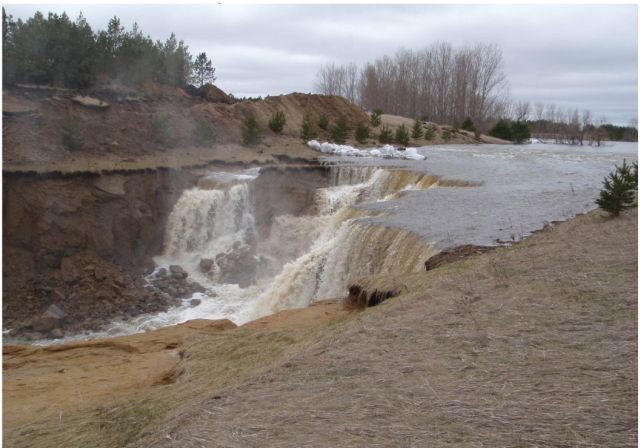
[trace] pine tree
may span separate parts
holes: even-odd
[[[381,116],[383,113],[382,109],[375,109],[371,115],[371,125],[374,127],[378,127],[381,123]]]
[[[358,124],[358,125],[355,132],[355,137],[358,143],[363,144],[364,144],[369,137],[370,131],[369,127],[364,123],[362,122]]]
[[[335,125],[331,129],[331,135],[334,142],[340,144],[344,144],[348,135],[349,129],[346,118],[347,117],[341,116],[336,121]]]
[[[517,121],[511,124],[511,128],[512,140],[516,143],[520,144],[528,141],[531,137],[530,131],[528,126],[525,122]]]
[[[616,170],[608,175],[603,182],[603,188],[600,192],[600,196],[596,201],[597,205],[614,216],[618,216],[622,210],[632,207],[636,204],[637,196],[637,161],[632,166],[626,165],[626,159],[621,167],[616,166]]]
[[[268,124],[271,130],[277,134],[281,134],[284,128],[286,122],[286,118],[284,112],[280,110],[273,114]]]
[[[319,119],[318,124],[319,127],[324,130],[328,130],[329,124],[329,119],[326,115],[322,115]]]
[[[429,124],[426,128],[424,134],[425,141],[426,140],[431,140],[435,137],[436,133],[436,129],[434,125],[433,124]]]
[[[212,146],[216,141],[216,136],[215,131],[210,123],[206,119],[202,118],[198,118],[196,122],[192,136],[193,143],[197,146],[208,147]]]
[[[62,126],[62,143],[65,148],[70,151],[77,151],[83,148],[84,144],[84,141],[82,137],[80,127],[76,118],[70,117]]]
[[[212,83],[216,81],[215,73],[215,69],[212,65],[212,61],[208,58],[205,52],[201,52],[196,58],[193,64],[192,71],[192,78],[195,83],[200,87],[207,83]]]
[[[395,136],[395,141],[400,144],[406,147],[409,143],[409,133],[403,123],[401,126],[396,129]]]
[[[475,126],[471,118],[470,117],[466,117],[461,126],[461,129],[471,132],[475,132]]]
[[[385,126],[383,126],[378,138],[381,144],[382,143],[387,144],[387,143],[391,143],[393,139],[393,135],[391,130]]]
[[[309,117],[308,116],[304,116],[301,128],[301,135],[300,133],[301,138],[305,143],[317,137],[317,134],[314,128]]]
[[[415,120],[414,123],[412,130],[411,138],[415,140],[418,140],[422,138],[423,134],[422,128],[422,124],[419,120]]]
[[[260,142],[260,128],[258,123],[256,119],[253,115],[248,115],[245,120],[243,130],[243,141],[245,145],[254,145]]]
[[[490,129],[488,134],[493,137],[499,138],[505,140],[513,140],[513,131],[511,125],[509,121],[505,119],[500,119],[495,125],[494,127]]]

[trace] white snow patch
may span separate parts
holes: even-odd
[[[363,157],[374,157],[391,158],[417,160],[424,160],[426,157],[418,153],[416,148],[407,148],[401,152],[393,146],[388,144],[381,147],[364,149],[360,149],[347,145],[341,145],[327,142],[321,143],[316,140],[311,140],[306,143],[311,148],[324,153],[342,156]]]

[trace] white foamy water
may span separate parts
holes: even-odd
[[[407,272],[420,270],[425,259],[433,253],[430,245],[420,242],[408,232],[392,230],[359,222],[366,213],[350,207],[359,202],[381,199],[405,186],[394,177],[417,182],[424,176],[411,177],[408,171],[392,171],[370,167],[346,167],[330,167],[329,177],[332,186],[318,189],[316,195],[318,214],[314,216],[279,216],[274,219],[268,238],[259,239],[255,228],[254,205],[251,201],[254,176],[217,176],[215,180],[226,179],[232,186],[214,189],[193,188],[183,192],[168,219],[164,254],[154,259],[158,268],[179,265],[188,272],[189,278],[201,284],[207,290],[182,301],[182,305],[156,315],[143,315],[125,322],[114,322],[108,331],[109,335],[138,332],[197,319],[230,319],[238,325],[284,309],[305,307],[315,300],[345,296],[348,279],[376,273]],[[225,266],[217,261],[244,249],[251,253],[256,266],[253,284],[243,287],[225,281]],[[203,257],[214,261],[214,268],[207,274],[200,271],[200,261]],[[200,299],[200,305],[190,306],[191,299]],[[402,251],[412,253],[410,257],[403,256]],[[210,174],[203,179],[211,180]]]
[[[246,183],[231,186],[228,190],[203,190],[196,188],[185,191],[176,204],[168,220],[164,255],[155,259],[158,265],[178,264],[199,281],[216,280],[215,275],[221,273],[215,264],[215,257],[220,254],[225,254],[245,245],[255,234],[255,221],[249,197],[249,187]],[[214,260],[213,277],[208,278],[200,273],[199,264],[202,257]]]

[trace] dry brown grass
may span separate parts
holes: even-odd
[[[324,329],[328,320],[338,320],[345,315],[340,304],[324,302],[307,310],[293,311],[272,318],[274,325],[263,325],[264,319],[233,330],[223,321],[198,320],[148,333],[101,341],[91,341],[44,348],[6,346],[3,355],[3,423],[4,427],[3,440],[6,447],[122,447],[140,437],[146,429],[158,424],[171,412],[187,409],[212,391],[235,385],[283,362],[291,351],[295,352],[316,338],[308,336],[320,330],[313,324],[301,326],[299,321],[307,322],[314,316]],[[290,323],[292,313],[299,316]]]
[[[525,243],[404,279],[411,292],[388,301],[326,331],[321,339],[281,364],[236,387],[215,391],[215,395],[158,427],[155,433],[134,446],[226,447],[305,446],[637,446],[637,210],[613,221],[595,212],[529,238]]]

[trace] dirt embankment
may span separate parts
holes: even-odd
[[[637,208],[613,220],[597,211],[551,227],[517,244],[423,272],[394,278],[399,295],[361,313],[341,314],[332,303],[285,313],[235,329],[225,323],[195,322],[137,336],[50,348],[4,347],[4,443],[19,447],[72,446],[116,447],[125,446],[298,446],[311,443],[318,446],[363,446],[375,439],[379,446],[417,445],[450,446],[571,446],[575,445],[632,446],[637,439],[637,215]]]
[[[148,287],[143,275],[153,266],[151,258],[162,253],[167,220],[174,205],[184,190],[195,187],[202,175],[225,167],[212,166],[204,169],[168,169],[138,172],[125,171],[121,174],[54,174],[46,175],[9,173],[4,175],[3,254],[3,328],[13,329],[14,335],[34,339],[72,334],[85,330],[95,330],[115,319],[128,319],[142,313],[162,311],[199,288],[180,272],[168,273],[161,289]],[[252,189],[259,232],[266,234],[274,218],[282,214],[301,215],[313,211],[315,190],[327,184],[327,168],[319,166],[266,166]],[[47,319],[43,323],[41,318],[52,305],[64,312],[64,319]]]
[[[303,116],[308,115],[315,123],[322,114],[331,117],[345,116],[351,125],[368,118],[364,111],[340,97],[294,93],[258,101],[244,101],[231,104],[216,97],[190,95],[181,89],[174,89],[148,84],[135,91],[116,86],[111,86],[84,91],[70,91],[66,89],[44,89],[22,86],[3,90],[3,170],[8,171],[64,172],[87,171],[136,170],[163,167],[183,167],[207,164],[213,161],[243,163],[272,163],[280,158],[314,158],[318,154],[305,146],[299,137]],[[261,143],[255,146],[242,146],[242,132],[245,118],[249,115],[255,116],[260,127]],[[278,109],[285,113],[286,123],[281,135],[269,130],[268,122]],[[328,132],[318,129],[321,138],[328,138]],[[101,101],[106,107],[94,107],[94,101]],[[96,100],[79,102],[78,98]]]
[[[210,94],[189,94],[184,89],[147,84],[135,90],[116,85],[111,85],[80,91],[39,86],[15,86],[3,89],[3,171],[8,172],[67,173],[141,170],[201,166],[215,162],[242,164],[255,163],[266,164],[295,159],[310,160],[319,156],[299,139],[303,116],[308,116],[314,126],[320,140],[331,140],[330,129],[337,118],[343,115],[352,131],[347,143],[357,146],[353,132],[359,122],[369,123],[370,117],[365,111],[341,97],[298,93],[269,97],[264,100],[233,102],[221,91]],[[412,141],[410,145],[500,143],[508,142],[482,135],[478,138],[466,131],[444,132],[451,127],[432,124],[435,131],[433,138]],[[250,115],[256,117],[260,128],[261,144],[244,147],[242,132],[245,118]],[[414,120],[398,116],[382,115],[382,124],[393,131],[403,123],[410,130]],[[284,111],[286,120],[282,134],[277,134],[269,129],[268,122],[276,111]],[[377,145],[380,128],[372,128],[371,138],[365,145]],[[330,121],[324,130],[318,124],[323,116]]]
[[[63,311],[64,325],[58,325],[55,321],[35,323],[33,337],[43,336],[57,328],[62,331],[95,330],[106,320],[121,317],[131,317],[144,312],[163,310],[174,300],[159,291],[153,294],[145,289],[142,273],[150,264],[150,258],[161,251],[166,220],[181,191],[193,185],[196,177],[187,170],[163,170],[147,173],[134,173],[115,175],[97,175],[49,176],[5,174],[3,184],[3,326],[18,331],[29,324],[31,318],[39,318],[52,304]]]

